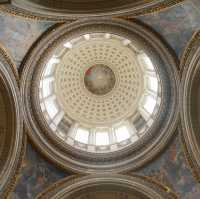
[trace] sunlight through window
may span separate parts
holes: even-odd
[[[110,39],[111,38],[111,34],[107,33],[106,32],[105,37],[106,39]]]
[[[147,96],[145,99],[144,106],[145,110],[149,113],[152,114],[156,104],[156,100],[151,96]]]
[[[129,130],[128,130],[127,126],[121,126],[118,128],[116,128],[115,132],[116,134],[117,142],[120,142],[125,140],[129,138],[130,136]]]
[[[49,61],[46,66],[45,73],[44,75],[47,76],[51,74],[54,67],[52,66],[55,64],[59,63],[60,61],[58,58],[52,57]]]
[[[90,35],[89,34],[85,34],[84,36],[85,40],[89,40],[90,39]]]
[[[148,77],[148,85],[150,89],[156,92],[157,92],[158,88],[158,83],[157,78],[153,77]]]
[[[55,118],[53,117],[58,113],[58,109],[56,105],[54,100],[52,98],[51,100],[45,101],[46,108],[48,113],[51,118]]]
[[[43,85],[42,90],[43,92],[42,93],[44,98],[50,95],[51,94],[51,90],[49,81],[44,80],[46,81],[44,81],[43,79],[42,83]]]
[[[87,131],[87,130],[82,128],[78,128],[77,131],[75,138],[75,140],[79,141],[79,142],[87,144],[88,142],[89,135],[89,131]]]
[[[96,135],[96,145],[108,145],[109,143],[109,137],[107,132],[97,132]]]
[[[151,70],[154,70],[154,67],[150,58],[145,54],[143,54],[142,57],[147,68]]]
[[[64,47],[71,49],[72,48],[72,44],[69,42],[68,42],[64,44]]]
[[[126,39],[122,41],[124,42],[123,43],[125,46],[130,44],[132,42],[130,40]]]

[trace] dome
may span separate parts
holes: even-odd
[[[137,141],[143,136],[151,126],[156,117],[161,99],[160,91],[159,78],[151,61],[147,54],[137,47],[134,42],[115,34],[104,32],[93,33],[86,31],[84,36],[82,32],[79,36],[63,42],[55,51],[44,68],[42,74],[40,81],[40,105],[44,116],[49,126],[55,134],[69,144],[86,151],[103,153],[120,149]]]
[[[182,100],[181,99],[181,104],[182,134],[182,140],[185,151],[186,156],[189,164],[190,165],[195,177],[199,180],[200,162],[200,150],[199,146],[200,141],[199,134],[199,129],[200,113],[198,108],[199,104],[199,90],[200,92],[199,83],[199,75],[200,71],[199,62],[199,45],[200,41],[199,36],[199,31],[197,31],[189,43],[185,50],[182,60],[181,67],[184,69],[183,72],[182,82],[180,95]]]
[[[22,95],[25,105],[24,114],[28,113],[26,122],[30,129],[30,135],[38,146],[45,145],[42,149],[45,154],[64,167],[83,172],[97,172],[113,170],[120,171],[138,167],[158,152],[151,149],[160,142],[160,151],[164,145],[160,140],[166,143],[174,131],[174,126],[177,121],[177,84],[178,78],[176,68],[176,62],[171,54],[158,38],[147,28],[138,22],[129,23],[122,20],[84,20],[67,25],[62,25],[41,40],[28,59],[23,72]],[[51,155],[57,150],[59,156]],[[40,136],[44,138],[45,142],[41,141]],[[51,140],[50,145],[48,139]]]
[[[63,21],[67,19],[72,19],[88,17],[111,16],[131,16],[140,15],[159,10],[172,6],[183,1],[184,0],[149,0],[148,2],[145,0],[113,0],[111,1],[103,0],[47,0],[12,0],[10,5],[5,5],[1,7],[3,11],[16,14],[22,16],[24,16],[35,19],[41,19],[57,21]]]
[[[19,170],[21,162],[22,157],[24,152],[24,147],[22,146],[25,142],[23,135],[22,115],[21,108],[21,102],[19,99],[19,89],[16,80],[17,74],[15,70],[14,71],[14,66],[10,58],[2,47],[0,47],[0,116],[1,114],[0,121],[0,165],[0,198],[6,198],[11,190],[12,192],[12,187],[16,182],[16,174]]]
[[[200,199],[200,190],[198,186],[200,182],[200,138],[199,134],[200,124],[200,58],[200,0],[40,0],[0,0],[0,187],[0,199],[27,199],[31,198],[42,199],[58,198],[63,199],[175,199],[179,197],[183,199]]]
[[[49,187],[36,197],[39,199],[49,199],[57,197],[58,198],[89,199],[89,198],[98,199],[125,199],[153,199],[157,198],[162,199],[174,199],[178,197],[167,188],[162,186],[158,185],[152,181],[147,178],[139,176],[112,175],[91,175],[84,177],[80,177],[72,176],[64,179],[55,183]]]

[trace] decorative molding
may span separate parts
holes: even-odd
[[[7,110],[9,115],[9,122],[12,122],[12,125],[8,124],[8,129],[6,129],[6,138],[4,146],[4,149],[0,155],[4,160],[1,165],[0,182],[1,187],[0,190],[0,197],[9,198],[9,195],[12,191],[16,183],[19,173],[21,165],[25,150],[26,143],[26,139],[23,133],[23,122],[21,108],[21,101],[19,93],[19,90],[17,82],[18,75],[16,69],[16,67],[9,56],[4,48],[0,46],[0,65],[1,63],[0,72],[0,78],[1,84],[5,89],[4,97],[6,97],[6,105],[8,104]]]
[[[199,105],[197,101],[198,101],[199,97],[198,92],[198,87],[200,79],[199,80],[200,62],[200,57],[199,53],[200,49],[200,29],[193,34],[191,39],[186,47],[184,52],[181,58],[181,64],[180,64],[182,72],[181,89],[180,93],[181,105],[181,123],[182,125],[181,130],[181,134],[180,138],[182,143],[182,147],[184,152],[185,158],[188,164],[195,179],[200,182],[200,159],[199,136],[199,122],[198,108],[195,108]],[[198,111],[193,110],[195,109]]]
[[[39,151],[52,161],[62,168],[71,170],[80,173],[117,172],[125,172],[140,167],[149,161],[163,150],[163,149],[170,140],[176,129],[178,121],[178,96],[179,76],[176,68],[178,61],[170,49],[157,35],[154,31],[148,28],[139,21],[129,22],[121,20],[92,19],[94,20],[82,20],[69,24],[63,24],[51,29],[43,35],[29,52],[24,61],[22,67],[23,68],[21,82],[21,96],[23,100],[25,121],[28,131],[29,136]],[[53,134],[42,116],[37,95],[38,83],[43,64],[47,61],[49,56],[55,48],[67,38],[72,37],[77,34],[82,34],[85,30],[90,31],[101,30],[101,28],[119,32],[119,34],[136,39],[143,45],[145,50],[151,54],[155,59],[157,70],[161,76],[163,89],[161,107],[155,123],[144,138],[137,145],[128,147],[128,149],[106,154],[96,154],[95,157],[89,153],[74,149]],[[127,160],[130,163],[126,164]]]
[[[58,14],[54,13],[55,10],[51,11],[47,14],[42,9],[38,8],[38,11],[33,12],[32,9],[27,6],[27,10],[19,7],[21,5],[16,6],[11,3],[11,5],[0,5],[0,10],[3,12],[10,14],[10,15],[23,17],[27,19],[38,20],[61,22],[68,20],[74,20],[80,18],[87,17],[117,17],[128,18],[132,18],[136,16],[159,12],[165,9],[169,8],[178,4],[184,2],[184,0],[158,0],[152,3],[153,2],[147,2],[143,0],[138,4],[138,2],[137,5],[128,5],[124,8],[119,8],[115,10],[114,9],[110,11],[103,11],[98,14],[98,13],[88,13],[83,14],[79,13],[70,13],[66,11],[67,12],[61,13],[58,9],[57,12]]]
[[[16,66],[12,59],[11,55],[10,54],[7,50],[3,45],[4,44],[0,43],[0,53],[3,55],[10,66],[13,72],[18,83],[19,83],[19,74]]]
[[[196,45],[196,44],[200,39],[200,30],[197,30],[192,36],[192,37],[189,41],[182,55],[181,54],[181,58],[180,69],[183,74],[183,71],[185,67],[185,63],[186,63],[188,58],[192,52]]]
[[[46,198],[50,199],[56,197],[65,197],[69,198],[73,197],[72,195],[76,194],[78,195],[87,193],[93,189],[97,189],[98,186],[106,186],[109,191],[110,186],[117,191],[122,187],[123,191],[127,194],[133,193],[140,198],[146,198],[146,197],[154,199],[156,198],[161,199],[179,199],[176,195],[171,189],[156,182],[148,177],[144,176],[135,175],[129,176],[113,174],[115,175],[107,174],[109,175],[101,175],[77,176],[70,176],[57,182],[53,184],[41,193],[35,198],[40,199],[46,199]]]

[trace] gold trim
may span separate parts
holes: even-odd
[[[180,133],[181,148],[182,148],[184,158],[192,174],[192,175],[197,182],[200,183],[200,175],[197,170],[197,169],[193,160],[192,154],[190,152],[183,134],[183,132]],[[188,43],[187,43],[186,47],[181,56],[181,59],[180,66],[181,73],[182,75],[185,69],[186,71],[185,64],[187,61],[189,56],[193,49],[194,48],[196,47],[196,42],[200,41],[200,29],[196,31],[195,31],[192,36]],[[181,128],[181,131],[185,130],[182,128]]]
[[[44,54],[41,49],[41,47],[45,49],[45,57],[40,55],[39,56],[45,59],[46,55],[50,52],[51,48],[55,47],[59,41],[57,37],[62,37],[64,33],[68,32],[77,27],[79,28],[80,24],[88,22],[83,20],[70,25],[65,24],[61,25],[57,23],[55,27],[52,27],[45,32],[38,41],[34,43],[30,50],[27,54],[22,64],[23,68],[21,83],[21,96],[23,96],[24,104],[28,107],[30,106],[29,101],[26,105],[26,101],[28,98],[24,97],[27,91],[30,87],[26,83],[31,84],[30,75],[28,71],[28,68],[34,67],[35,63],[31,64],[32,60],[35,60],[35,55],[37,55],[36,49],[40,47],[41,54]],[[76,167],[71,163],[66,164],[67,160],[63,160],[59,157],[54,157],[49,151],[53,148],[58,151],[62,153],[72,153],[72,147],[65,150],[64,146],[60,145],[60,140],[51,137],[50,131],[40,117],[37,117],[40,112],[38,112],[37,107],[32,107],[35,109],[32,109],[35,115],[30,116],[36,118],[39,125],[38,129],[39,135],[41,130],[42,129],[51,146],[48,148],[38,139],[37,135],[32,135],[32,125],[30,125],[29,117],[29,112],[25,119],[29,136],[39,152],[43,154],[46,158],[55,164],[59,167],[65,170],[81,173],[88,172],[88,169],[80,168],[79,161],[77,161]],[[145,38],[149,37],[154,38],[155,42],[159,48],[160,53],[162,49],[163,54],[167,54],[168,60],[173,67],[170,71],[176,71],[175,64],[177,67],[177,59],[173,56],[175,55],[171,49],[161,37],[156,34],[153,30],[150,30]],[[129,27],[135,28],[139,30],[147,29],[147,26],[145,26],[139,21],[135,19],[135,23],[128,23],[123,22],[128,28],[131,24],[133,25]],[[152,160],[148,156],[139,161],[137,159],[132,161],[138,161],[137,168]],[[170,136],[174,133],[177,124],[174,124],[173,129],[171,125],[168,130],[169,135],[165,141],[167,142],[171,140]],[[118,172],[123,173],[131,170],[133,164],[130,164],[129,167],[117,168]],[[117,21],[105,19],[108,20],[110,25],[117,23],[122,23],[123,20],[115,19]],[[178,74],[172,77],[177,85],[179,79]],[[90,159],[90,154],[84,154],[83,159]],[[36,88],[37,80],[32,85],[34,89],[33,94]],[[73,154],[75,154],[76,159],[81,154],[76,151],[76,155],[73,150]],[[178,115],[172,116],[170,112],[170,117],[177,117],[174,121],[178,121]],[[94,23],[101,19],[93,19]],[[27,114],[27,110],[24,109],[24,114]],[[119,153],[114,156],[119,158]],[[158,151],[154,151],[153,157]],[[164,145],[158,146],[163,149]],[[38,61],[42,64],[42,59]],[[34,72],[38,73],[39,69]],[[102,157],[102,161],[107,161],[105,160]],[[50,44],[47,44],[47,39]],[[34,54],[34,59],[31,58]],[[25,82],[27,87],[25,89]],[[155,47],[156,51],[158,47]],[[46,45],[49,46],[47,49]],[[159,153],[161,153],[160,149]],[[98,159],[94,159],[95,161]]]
[[[183,152],[183,154],[185,161],[188,166],[190,171],[191,171],[193,177],[199,184],[200,182],[200,174],[199,176],[198,172],[195,167],[189,152],[187,148],[187,145],[182,135],[180,135],[181,144],[181,148]]]
[[[62,186],[66,183],[70,181],[72,181],[72,183],[76,183],[77,180],[82,177],[86,177],[95,176],[93,175],[71,175],[69,176],[64,178],[52,184],[43,191],[36,196],[36,199],[43,199],[47,193],[52,192],[57,189],[57,188]],[[159,182],[148,176],[145,176],[136,174],[132,173],[134,174],[126,175],[122,175],[120,176],[129,177],[134,177],[142,180],[148,182],[148,183],[154,185],[152,186],[158,187],[162,190],[167,194],[168,194],[171,199],[179,199],[179,198],[173,190],[172,192],[172,189],[167,186],[166,186]]]
[[[169,194],[172,194],[170,195],[174,198],[172,199],[179,199],[179,198],[176,194],[169,186],[165,185],[152,177],[146,176],[142,176],[135,174],[134,175],[132,174],[133,176],[137,176],[137,177],[145,180],[157,186],[165,192]]]
[[[135,13],[129,14],[126,15],[128,16],[123,16],[118,18],[128,19],[135,18],[133,17],[140,16],[144,16],[149,14],[158,13],[171,8],[178,5],[179,4],[184,3],[185,0],[168,0],[168,1],[166,0],[166,1],[154,6],[150,8],[145,8],[141,10],[139,10]]]
[[[72,14],[67,16],[61,16],[63,17],[57,16],[46,16],[42,14],[35,13],[24,10],[25,9],[18,8],[12,5],[0,5],[0,11],[11,15],[14,16],[24,17],[24,18],[32,20],[42,20],[46,21],[63,22],[69,20],[75,20],[79,18],[87,17],[91,17],[90,16],[84,15],[76,16],[76,14]],[[131,11],[124,11],[124,14],[123,12],[118,14],[113,12],[103,14],[99,14],[99,16],[104,16],[117,17],[126,19],[129,18],[133,18],[137,16],[160,12],[164,10],[172,7],[184,2],[186,0],[166,0],[163,2],[155,4],[157,5],[147,7],[146,8],[144,4],[144,8],[138,9]]]
[[[27,11],[16,7],[11,5],[0,5],[0,11],[6,14],[8,14],[15,17],[21,17],[29,20],[44,21],[62,22],[66,21],[66,19],[62,18],[57,19],[53,17],[51,17],[39,15],[35,13],[31,13]]]
[[[186,59],[187,61],[189,55],[192,50],[195,43],[199,40],[200,40],[200,29],[198,29],[198,30],[194,32],[191,38],[187,44],[186,47],[181,56],[180,69],[182,74],[183,70],[185,69],[182,67],[181,66],[184,66],[186,62]]]
[[[0,41],[0,52],[4,57],[5,59],[11,67],[12,70],[19,85],[19,75],[17,67],[12,59],[12,58],[9,52],[8,51]]]
[[[64,171],[62,172],[72,173],[70,174],[71,176],[73,172],[74,174],[74,171],[69,168],[67,170],[65,167],[58,163],[55,163],[52,159],[48,157],[44,151],[39,149],[37,145],[33,140],[29,134],[29,131],[27,127],[26,128],[26,124],[25,126],[26,130],[25,131],[27,135],[28,139],[28,141],[34,149],[40,156],[41,154],[42,159],[43,159],[50,164],[54,165],[54,167],[55,167],[59,170]],[[77,173],[77,175],[83,175],[85,174]]]
[[[68,176],[64,178],[53,183],[49,186],[43,191],[36,196],[36,199],[43,199],[43,196],[47,195],[45,194],[52,191],[58,187],[63,185],[65,183],[69,181],[74,180],[80,177],[88,176],[90,175],[72,175]]]
[[[18,152],[15,157],[16,159],[15,165],[14,165],[12,169],[13,169],[10,173],[8,180],[5,184],[5,188],[2,190],[1,195],[2,197],[6,199],[10,199],[10,195],[13,191],[17,183],[18,178],[19,180],[20,172],[22,167],[22,163],[26,153],[26,147],[27,139],[25,134],[24,133],[24,128],[22,127],[20,129],[20,135],[21,133],[23,134],[21,138],[20,139],[19,148]],[[6,66],[6,68],[9,67],[9,72],[14,72],[12,73],[13,77],[12,80],[16,80],[16,89],[19,88],[19,74],[16,66],[12,60],[11,56],[10,55],[4,46],[0,43],[0,53],[2,56],[4,62],[5,60]],[[23,122],[19,121],[15,121],[21,124],[19,125],[23,126]],[[20,113],[20,117],[22,116]]]

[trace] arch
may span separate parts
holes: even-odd
[[[181,136],[185,154],[189,164],[196,179],[200,180],[199,171],[200,173],[200,150],[199,146],[200,141],[199,136],[200,119],[199,112],[199,90],[200,58],[200,52],[199,54],[200,48],[199,46],[200,42],[200,31],[196,31],[187,46],[181,59],[181,68],[183,72],[182,74],[181,85],[180,97],[181,103],[181,114],[182,132]]]
[[[10,5],[2,5],[0,8],[1,11],[7,12],[13,15],[18,15],[24,17],[39,20],[37,19],[56,21],[63,21],[67,20],[80,18],[85,17],[114,16],[124,16],[133,17],[139,15],[143,15],[149,13],[156,12],[161,10],[175,5],[182,2],[184,0],[151,0],[147,2],[146,0],[138,0],[134,1],[130,0],[114,0],[110,2],[103,0],[89,1],[91,0],[78,0],[74,1],[68,0],[56,0],[56,4],[54,0],[45,0],[41,1],[35,0],[12,0]]]
[[[123,172],[140,167],[149,161],[154,157],[166,146],[173,134],[177,126],[178,118],[178,109],[179,107],[178,96],[179,76],[177,70],[177,61],[174,55],[160,38],[150,29],[138,21],[130,22],[122,20],[102,20],[95,19],[91,20],[83,20],[69,24],[64,24],[49,32],[44,34],[42,38],[29,53],[23,67],[21,86],[21,96],[23,100],[25,120],[29,135],[40,151],[47,157],[58,165],[65,169],[69,169],[81,173],[92,173],[109,171],[110,172]],[[49,58],[57,47],[65,41],[72,37],[82,34],[86,31],[103,31],[107,30],[116,32],[134,41],[142,48],[144,48],[147,53],[153,60],[161,81],[161,104],[155,116],[155,122],[151,122],[145,136],[135,144],[131,144],[127,147],[119,151],[107,153],[93,153],[77,149],[73,146],[65,142],[57,136],[53,132],[46,121],[42,112],[39,99],[39,87],[38,83],[41,78],[42,71]]]
[[[0,132],[1,136],[0,143],[0,197],[4,198],[7,197],[12,190],[15,183],[17,179],[17,174],[20,168],[25,149],[25,145],[26,141],[23,132],[23,122],[21,108],[21,102],[19,92],[17,71],[9,56],[3,48],[4,47],[0,47],[0,112],[1,116],[0,123]]]
[[[177,199],[176,195],[168,188],[156,183],[148,178],[147,177],[137,176],[112,175],[106,175],[93,175],[81,177],[72,176],[57,182],[38,195],[37,199],[43,199],[49,198],[47,199],[60,198],[100,198],[102,197],[106,199],[111,199],[109,198],[117,199],[121,198],[142,199]]]

